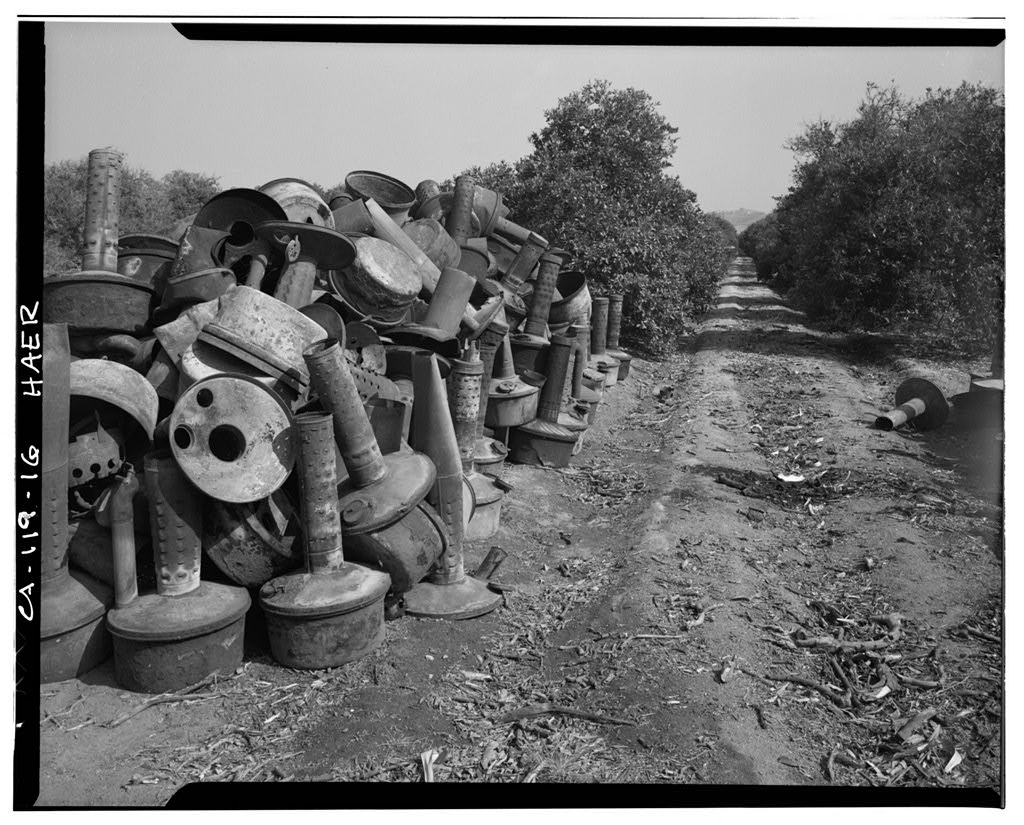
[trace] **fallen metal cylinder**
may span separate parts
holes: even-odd
[[[417,352],[413,361],[413,374],[416,400],[413,417],[413,434],[415,446],[425,451],[437,467],[437,476],[428,499],[446,524],[449,535],[449,543],[428,578],[411,588],[405,595],[406,613],[418,616],[453,619],[476,617],[496,609],[501,602],[501,596],[490,591],[484,583],[465,575],[463,552],[464,528],[462,466],[458,443],[450,415],[447,396],[434,354]]]
[[[619,339],[622,314],[623,294],[611,294],[609,298],[608,321],[606,344],[606,354],[616,359],[619,363],[616,381],[624,381],[628,376],[632,359],[629,354],[619,349]]]
[[[461,319],[466,313],[470,296],[476,284],[476,280],[461,270],[448,266],[442,273],[430,302],[423,326],[441,330],[451,336],[458,333]]]
[[[535,233],[531,232],[526,241],[519,249],[512,261],[509,265],[504,277],[500,282],[503,289],[517,295],[521,287],[527,280],[540,259],[548,247],[547,241]]]
[[[471,219],[475,189],[475,181],[470,175],[461,175],[456,178],[452,207],[447,217],[445,227],[447,232],[455,241],[458,246],[464,246],[471,235]]]
[[[251,600],[246,589],[200,581],[202,500],[168,451],[157,451],[145,457],[145,481],[149,508],[155,568],[157,575],[157,592],[143,595],[108,612],[107,623],[114,640],[115,677],[120,685],[130,690],[152,693],[171,691],[191,685],[216,671],[227,676],[242,663],[244,622]]]
[[[388,574],[344,561],[335,472],[333,418],[327,413],[304,413],[297,417],[301,445],[299,467],[306,555],[306,571],[293,573],[270,580],[260,589],[259,600],[265,613],[272,655],[279,662],[289,667],[312,669],[338,666],[365,656],[379,646],[384,636],[383,600],[391,584]]]
[[[124,154],[110,147],[90,151],[88,161],[86,200],[82,240],[82,271],[116,272],[119,229],[119,206],[121,173]]]
[[[949,406],[942,392],[935,385],[923,378],[910,378],[900,384],[896,392],[896,408],[876,418],[875,428],[889,431],[898,428],[911,421],[917,429],[924,430],[934,429],[942,425],[948,416]]]
[[[388,471],[349,369],[340,341],[328,338],[309,346],[303,354],[309,371],[312,386],[333,415],[335,438],[344,459],[349,475],[356,486],[365,487],[383,478]]]
[[[67,327],[63,324],[43,324],[43,347],[42,440],[40,462],[41,485],[40,550],[40,678],[43,683],[63,680],[85,673],[109,657],[111,649],[110,638],[103,625],[103,615],[114,599],[110,588],[89,576],[68,570],[68,462],[70,387],[70,350]]]

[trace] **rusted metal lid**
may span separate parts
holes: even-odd
[[[163,596],[153,593],[141,596],[125,607],[110,610],[106,617],[111,633],[121,638],[144,642],[162,642],[181,641],[213,633],[243,618],[251,605],[249,593],[245,588],[204,581],[197,588],[183,595]]]
[[[280,248],[284,248],[294,238],[298,239],[300,247],[298,259],[314,262],[319,270],[336,270],[346,268],[356,258],[356,247],[347,236],[330,228],[291,221],[272,220],[261,223],[255,227],[256,234]]]
[[[414,190],[398,179],[379,172],[367,170],[358,170],[349,173],[345,179],[346,189],[354,196],[364,200],[372,198],[385,210],[409,210],[416,201]]]
[[[391,586],[388,574],[346,561],[340,569],[334,571],[313,573],[297,572],[278,577],[264,584],[259,593],[260,605],[266,612],[290,617],[321,618],[349,613],[382,600]]]
[[[363,488],[354,488],[349,480],[339,486],[338,492],[342,531],[343,535],[359,535],[384,529],[402,518],[423,501],[436,480],[436,470],[432,461],[425,455],[415,452],[396,451],[382,456],[388,469],[387,473],[381,480]]]

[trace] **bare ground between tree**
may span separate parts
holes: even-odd
[[[428,767],[435,781],[493,782],[850,785],[999,787],[1002,755],[1002,540],[998,433],[945,427],[932,433],[882,433],[869,428],[878,410],[888,408],[899,376],[915,365],[950,393],[963,391],[975,363],[911,362],[813,329],[739,264],[722,285],[718,308],[702,323],[688,351],[655,363],[636,359],[629,380],[611,390],[572,467],[559,471],[513,466],[499,535],[468,548],[470,570],[494,543],[510,553],[496,576],[507,602],[491,616],[454,624],[404,618],[388,623],[385,645],[360,662],[332,671],[302,672],[277,667],[251,614],[246,662],[240,672],[110,725],[146,699],[117,689],[109,664],[80,680],[42,687],[41,805],[156,805],[191,781],[423,781]]]

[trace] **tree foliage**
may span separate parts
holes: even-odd
[[[122,167],[119,203],[119,231],[122,235],[132,233],[170,234],[178,220],[194,213],[220,189],[218,178],[177,169],[157,180],[149,172],[126,165]],[[81,239],[85,209],[88,160],[84,157],[75,161],[63,161],[47,165],[44,171],[44,274],[52,274],[76,269],[80,263]]]
[[[1000,334],[1003,311],[1005,159],[1003,94],[992,88],[964,83],[958,89],[929,90],[921,100],[907,100],[894,88],[869,87],[854,119],[845,124],[815,123],[789,144],[797,159],[792,185],[771,216],[750,227],[741,238],[741,248],[754,257],[761,275],[771,274],[814,315],[843,323],[874,327],[906,321],[939,325],[949,332],[990,346]]]
[[[665,173],[675,149],[677,129],[657,112],[657,103],[644,91],[630,88],[618,90],[600,79],[559,100],[556,106],[545,113],[546,127],[529,137],[534,151],[514,163],[502,162],[466,170],[482,185],[502,192],[512,219],[574,254],[573,267],[586,275],[592,292],[623,292],[623,336],[633,344],[653,348],[677,337],[688,321],[707,310],[730,257],[729,244],[717,220],[699,210],[694,193],[684,188],[678,179]]]

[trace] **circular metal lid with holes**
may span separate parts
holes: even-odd
[[[284,483],[295,462],[296,446],[292,417],[284,401],[275,393],[256,380],[243,375],[221,374],[197,382],[181,394],[171,415],[169,428],[172,451],[181,468],[196,487],[216,499],[234,503],[252,502],[270,495]]]

